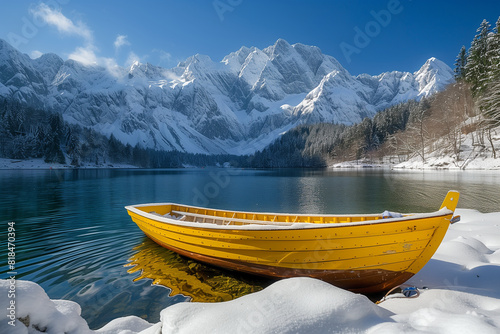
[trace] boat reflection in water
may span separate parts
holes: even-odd
[[[171,251],[159,246],[148,238],[145,238],[143,242],[133,249],[138,252],[133,255],[125,266],[131,268],[126,272],[131,273],[141,272],[138,277],[133,280],[152,279],[154,284],[161,285],[171,289],[171,295],[181,294],[189,297],[195,302],[217,302],[231,300],[253,292],[258,291],[271,284],[272,280],[219,269],[198,262],[181,256]]]

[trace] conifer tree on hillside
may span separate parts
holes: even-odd
[[[487,77],[487,82],[484,90],[478,100],[479,106],[485,117],[488,124],[495,126],[500,124],[500,16],[496,23],[496,26],[492,33],[489,34],[488,39],[488,43],[487,58],[489,62]]]
[[[491,26],[487,20],[483,20],[480,26],[477,30],[477,33],[472,42],[469,51],[465,68],[466,81],[470,83],[473,96],[477,96],[485,91],[488,78],[489,61],[487,57],[488,49],[488,36]]]
[[[457,81],[461,80],[465,80],[466,74],[467,54],[467,52],[465,46],[462,46],[462,47],[456,59],[454,73],[455,71],[455,78]]]
[[[496,23],[496,25],[489,37],[488,42],[488,49],[487,56],[489,60],[489,66],[490,64],[489,73],[490,71],[489,80],[491,82],[500,79],[500,16]]]

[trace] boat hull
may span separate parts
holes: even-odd
[[[349,290],[362,293],[373,293],[386,290],[403,283],[420,270],[432,256],[443,239],[454,212],[446,208],[431,214],[418,214],[401,218],[377,219],[372,215],[364,221],[360,218],[357,223],[292,224],[285,226],[212,226],[206,223],[185,223],[174,219],[158,217],[182,207],[175,204],[126,207],[132,219],[147,236],[160,245],[184,256],[206,263],[228,269],[274,278],[282,278],[304,276],[317,278]],[[353,221],[361,216],[336,216],[338,221]],[[323,221],[327,221],[335,216],[324,216]]]
[[[332,284],[341,288],[356,292],[369,294],[387,290],[395,286],[402,284],[415,274],[413,273],[402,271],[397,272],[388,270],[380,269],[342,270],[323,270],[292,268],[263,265],[226,259],[217,258],[195,253],[171,246],[160,241],[149,235],[148,237],[163,247],[179,254],[204,263],[227,269],[275,279],[279,279],[295,277],[310,277],[319,279]]]

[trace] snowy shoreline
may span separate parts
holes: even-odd
[[[441,171],[500,171],[500,159],[489,159],[489,160],[471,164],[472,166],[464,169],[459,167],[446,165],[445,167],[438,162],[431,162],[424,164],[419,161],[409,161],[397,164],[391,164],[367,162],[350,161],[338,163],[329,166],[328,168],[333,169],[370,169],[403,170],[418,170]]]
[[[364,161],[348,161],[334,164],[326,167],[330,169],[367,169],[371,168],[376,169],[413,170],[448,170],[452,171],[463,170],[470,170],[485,171],[500,170],[500,159],[484,158],[486,159],[479,159],[468,164],[467,168],[463,169],[448,163],[443,166],[442,159],[431,159],[425,164],[417,160],[411,160],[397,164],[385,163],[376,163]],[[29,159],[25,160],[0,158],[0,170],[49,170],[72,169],[140,169],[141,167],[125,164],[103,164],[99,165],[91,164],[85,164],[77,167],[69,165],[56,164],[52,163],[46,163],[41,159]],[[197,168],[194,166],[184,166],[187,168]]]
[[[25,159],[27,160],[18,159],[0,158],[0,170],[33,169],[96,169],[124,168],[139,168],[136,166],[125,164],[103,164],[99,165],[91,164],[83,164],[77,167],[71,165],[65,164],[51,163],[47,163],[42,159]]]
[[[379,169],[406,170],[421,170],[458,171],[462,170],[475,171],[489,171],[500,170],[500,158],[494,159],[490,157],[477,157],[467,162],[465,168],[460,167],[451,157],[445,157],[429,157],[425,163],[422,162],[420,158],[415,158],[399,163],[379,162],[375,162],[364,160],[356,160],[337,163],[329,166],[329,168],[338,169],[366,169],[370,168]]]
[[[386,168],[398,170],[465,170],[500,170],[500,157],[494,158],[493,156],[498,153],[494,154],[490,145],[479,145],[472,140],[473,135],[463,135],[460,151],[457,156],[449,147],[437,145],[439,148],[431,152],[426,151],[425,162],[419,154],[414,154],[411,158],[400,156],[385,156],[381,159],[372,161],[366,159],[341,162],[331,165],[330,168]],[[500,135],[495,133],[500,133],[500,126],[493,130],[495,134],[491,139],[494,144],[496,153],[500,151]]]
[[[98,330],[91,330],[81,315],[81,308],[76,302],[62,300],[51,300],[37,283],[20,280],[16,282],[15,311],[14,321],[9,319],[9,298],[0,298],[0,306],[7,315],[0,322],[0,333],[53,333],[106,334],[201,333],[324,333],[328,332],[357,333],[413,333],[417,332],[436,333],[498,333],[500,329],[500,290],[497,285],[500,274],[500,212],[484,213],[468,209],[457,209],[456,213],[462,216],[461,221],[450,226],[443,242],[429,263],[406,283],[420,288],[420,296],[416,298],[406,298],[397,291],[389,296],[387,300],[377,305],[363,295],[353,293],[312,278],[297,278],[281,280],[261,291],[230,301],[218,303],[206,303],[184,302],[163,309],[160,323],[152,324],[136,316],[129,315],[114,320]],[[0,280],[0,295],[7,296],[11,285],[8,280]],[[8,321],[13,321],[15,326],[9,325]]]

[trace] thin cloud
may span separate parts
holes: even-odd
[[[158,59],[159,59],[158,65],[161,66],[161,65],[166,66],[170,65],[170,64],[172,60],[172,56],[170,53],[160,49],[153,49],[152,52],[158,55]]]
[[[112,75],[118,78],[123,76],[125,72],[117,63],[114,58],[110,58],[98,56],[98,49],[94,43],[93,32],[89,29],[85,23],[79,21],[77,22],[70,19],[63,14],[60,9],[54,9],[43,3],[41,3],[29,11],[37,19],[51,26],[56,27],[59,33],[83,38],[84,42],[83,46],[78,47],[68,55],[68,59],[74,60],[87,66],[92,65],[96,65],[104,67]],[[116,50],[126,45],[131,45],[126,35],[118,35],[114,43]],[[130,65],[135,62],[142,60],[134,52],[130,52],[127,61]],[[34,51],[31,56],[39,56],[38,52]]]
[[[79,62],[85,65],[93,65],[98,64],[98,58],[95,53],[92,46],[89,46],[85,47],[77,47],[68,57],[68,59],[71,59]]]
[[[131,44],[128,40],[126,35],[118,35],[114,43],[114,46],[117,50],[123,46],[127,45],[130,46]]]
[[[38,50],[34,50],[30,53],[30,57],[33,59],[36,59],[42,56],[44,54],[40,51]]]
[[[60,10],[50,8],[49,6],[44,3],[40,3],[40,4],[31,10],[32,15],[46,23],[57,28],[59,32],[64,33],[70,35],[74,35],[82,37],[87,43],[91,44],[93,41],[93,36],[92,32],[84,23],[80,22],[75,23],[64,15],[62,14]]]
[[[141,63],[140,62],[141,60],[139,56],[133,52],[130,52],[126,61],[125,64],[126,67],[130,67],[131,66],[137,62]]]
[[[59,33],[83,38],[84,42],[84,45],[78,47],[68,55],[68,58],[79,62],[87,66],[90,65],[97,65],[104,66],[111,74],[115,75],[119,74],[115,60],[111,58],[98,57],[96,53],[98,49],[94,44],[93,32],[89,29],[85,23],[79,21],[75,22],[70,19],[63,14],[60,9],[53,9],[43,2],[30,10],[33,16],[51,26],[56,27]]]

